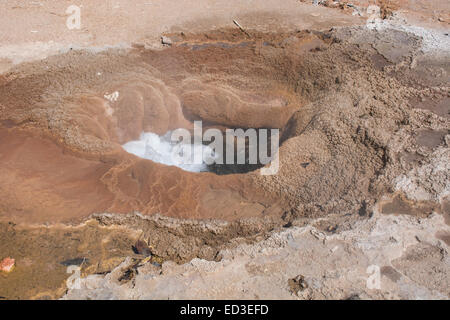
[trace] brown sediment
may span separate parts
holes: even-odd
[[[444,199],[441,203],[441,210],[444,216],[446,224],[449,225],[450,225],[450,202],[448,199]]]
[[[123,213],[137,211],[147,214],[163,212],[169,215],[187,218],[219,218],[226,219],[236,211],[240,212],[241,217],[259,215],[262,208],[271,207],[267,200],[257,195],[253,196],[254,202],[245,198],[252,199],[252,187],[248,178],[242,176],[217,178],[214,174],[196,174],[185,172],[178,168],[165,166],[137,158],[122,151],[118,155],[112,154],[105,158],[89,159],[78,157],[45,136],[40,136],[37,130],[1,129],[0,151],[3,168],[1,172],[3,199],[1,205],[3,216],[17,221],[31,223],[76,221],[94,212],[110,212]],[[217,212],[217,205],[223,210]],[[209,202],[204,199],[212,198]]]
[[[414,201],[406,199],[402,194],[397,194],[390,201],[386,201],[381,204],[381,212],[384,214],[395,214],[397,215],[402,214],[414,216],[419,217],[426,217],[430,215],[434,212],[441,213],[440,207],[437,203],[429,201]]]
[[[111,271],[129,256],[133,257],[138,264],[145,256],[135,254],[133,248],[139,238],[151,247],[151,259],[157,267],[163,262],[169,260],[179,263],[183,263],[195,258],[220,261],[219,250],[229,247],[233,247],[241,243],[251,243],[263,237],[269,230],[273,230],[281,222],[271,219],[260,220],[244,219],[230,223],[217,221],[177,220],[157,215],[146,217],[136,214],[113,215],[109,214],[97,214],[79,225],[25,226],[12,223],[0,222],[0,251],[2,255],[13,256],[16,261],[16,268],[9,274],[0,274],[0,295],[8,299],[53,299],[61,297],[66,291],[65,281],[71,274],[69,266],[79,266],[82,277],[91,274],[101,274]]]
[[[446,246],[450,246],[450,233],[445,231],[441,231],[436,234],[436,236],[437,238],[443,241],[448,245]]]
[[[419,144],[436,148],[444,141],[443,130],[422,131],[416,129],[423,120],[414,118],[412,109],[406,101],[416,94],[405,84],[415,81],[415,76],[400,68],[395,77],[383,71],[394,64],[374,49],[346,41],[345,30],[274,33],[253,32],[250,40],[238,30],[218,30],[200,34],[167,35],[173,39],[173,46],[156,52],[139,45],[129,51],[111,50],[97,54],[75,51],[16,67],[0,78],[0,191],[3,195],[0,207],[2,251],[17,258],[17,270],[2,281],[11,289],[0,295],[9,297],[43,297],[42,291],[52,292],[48,297],[56,297],[67,276],[65,266],[58,262],[87,257],[86,273],[110,271],[97,259],[99,252],[105,253],[102,259],[116,263],[131,252],[132,245],[143,234],[159,258],[181,263],[196,257],[219,261],[218,251],[238,241],[251,241],[274,229],[290,225],[296,219],[323,216],[331,213],[369,218],[371,206],[390,189],[391,180],[403,172],[396,158],[410,151],[392,147],[390,138],[405,128],[414,132]],[[261,176],[258,170],[244,174],[218,175],[211,173],[193,173],[138,158],[124,151],[120,145],[137,138],[143,130],[161,134],[180,127],[191,129],[193,120],[203,120],[208,127],[227,128],[277,128],[281,129],[280,168],[275,176]],[[435,207],[435,203],[417,204],[398,196],[382,206],[382,213],[427,216]],[[395,53],[395,63],[410,59],[410,52]],[[43,223],[64,223],[72,226],[42,228]],[[113,214],[97,216],[80,226],[75,226],[94,214],[107,212]],[[337,222],[323,227],[328,232],[338,231]],[[106,98],[115,91],[119,93],[117,100]],[[49,274],[48,279],[37,279],[38,274]],[[206,223],[196,220],[214,219]],[[36,292],[29,288],[36,283]],[[142,216],[128,214],[138,211]],[[34,246],[27,246],[30,238]],[[20,284],[22,289],[13,294]],[[401,75],[408,81],[399,81]]]
[[[76,258],[81,258],[85,259],[84,269],[91,265],[91,273],[108,271],[118,265],[123,258],[130,254],[130,247],[137,236],[135,231],[116,228],[98,228],[95,222],[90,222],[78,227],[56,226],[51,228],[45,227],[33,227],[23,228],[12,223],[0,223],[0,251],[2,255],[10,255],[16,259],[16,266],[14,271],[8,274],[0,274],[0,295],[8,299],[52,299],[57,298],[65,292],[65,280],[71,275],[67,273],[67,265],[64,265],[64,261]]]
[[[428,98],[420,98],[414,97],[410,102],[413,107],[414,108],[428,110],[440,116],[446,117],[450,117],[450,97],[441,97],[436,99]]]
[[[437,147],[445,142],[444,137],[450,132],[448,131],[426,130],[422,130],[424,131],[420,131],[416,138],[416,141],[419,146],[424,146],[432,149]]]
[[[79,221],[96,212],[162,214],[170,217],[231,220],[248,217],[303,215],[310,216],[337,210],[359,209],[363,201],[374,198],[386,187],[376,179],[390,160],[382,133],[371,128],[382,126],[382,130],[393,132],[408,122],[408,107],[404,102],[409,93],[407,88],[380,70],[379,62],[373,60],[378,51],[346,42],[345,31],[322,32],[310,31],[275,33],[253,32],[250,40],[238,30],[217,30],[205,34],[168,34],[174,39],[172,47],[157,51],[138,46],[128,52],[113,50],[95,54],[79,50],[48,58],[43,62],[22,64],[3,76],[0,86],[1,123],[0,159],[2,166],[0,188],[5,196],[0,207],[0,217],[25,222],[52,222]],[[191,173],[135,157],[125,152],[120,145],[137,138],[143,130],[161,134],[176,128],[192,128],[193,120],[204,120],[205,127],[230,128],[277,128],[281,130],[280,169],[275,176],[261,176],[257,170],[249,173],[218,176],[212,173]],[[429,130],[430,134],[418,133],[418,143],[438,146],[445,134]],[[395,56],[398,61],[407,58],[411,51],[402,49]],[[355,83],[366,86],[365,93],[354,89]],[[377,119],[387,114],[390,119],[381,125]],[[107,98],[116,91],[119,95],[114,99]]]
[[[391,281],[396,282],[401,279],[401,274],[397,271],[391,266],[382,266],[380,270],[382,275],[383,275],[389,278]]]
[[[8,170],[2,171],[5,200],[2,204],[2,216],[30,222],[79,220],[95,212],[128,212],[139,211],[146,214],[160,213],[176,217],[233,219],[238,211],[240,217],[257,216],[273,202],[273,197],[255,188],[249,176],[241,175],[218,177],[210,173],[194,174],[130,156],[119,145],[137,138],[143,130],[161,134],[178,127],[191,128],[193,124],[185,118],[185,112],[216,126],[261,127],[281,128],[300,105],[300,101],[275,79],[260,80],[262,76],[275,73],[273,66],[261,67],[261,56],[254,54],[254,47],[240,46],[225,48],[215,46],[196,49],[180,46],[160,52],[138,50],[126,55],[109,53],[97,55],[77,53],[49,59],[50,70],[43,72],[40,62],[8,74],[0,89],[3,95],[1,104],[6,106],[1,115],[3,125],[1,146],[2,161]],[[109,101],[102,96],[117,91],[121,93],[117,101]],[[242,65],[230,68],[227,61],[235,61],[237,56],[242,56]],[[200,68],[215,68],[207,72],[209,80],[203,80]],[[63,65],[70,62],[80,67],[67,70]]]

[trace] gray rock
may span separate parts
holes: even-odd
[[[161,39],[162,44],[165,45],[170,45],[168,46],[172,45],[172,40],[169,38],[165,36],[162,36]]]

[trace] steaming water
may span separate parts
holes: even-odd
[[[208,171],[208,167],[205,160],[198,164],[193,163],[193,157],[188,156],[201,151],[204,160],[206,157],[215,158],[213,149],[202,144],[180,143],[171,141],[171,130],[164,135],[160,136],[152,132],[142,133],[139,140],[131,141],[122,146],[126,151],[141,158],[147,159],[170,166],[176,166],[186,171],[195,172],[199,172]]]

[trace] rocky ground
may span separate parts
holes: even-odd
[[[0,298],[128,299],[227,298],[266,299],[449,299],[450,275],[449,246],[450,236],[449,67],[448,4],[442,1],[431,8],[426,1],[379,1],[379,19],[367,12],[368,2],[295,1],[252,3],[217,1],[194,6],[189,2],[138,2],[130,8],[125,1],[106,2],[99,8],[82,3],[82,30],[68,30],[65,24],[65,2],[6,1],[0,5],[8,18],[0,35],[0,186],[0,258],[11,256],[17,260],[14,271],[0,274]],[[129,155],[119,145],[136,138],[142,130],[160,133],[179,127],[192,129],[192,121],[202,119],[214,128],[247,127],[281,129],[280,170],[276,175],[262,176],[258,170],[244,174],[190,173]],[[27,22],[10,33],[12,18]]]
[[[278,299],[449,299],[449,280],[448,232],[443,216],[434,214],[425,219],[415,217],[386,215],[376,212],[372,218],[352,224],[350,230],[334,233],[323,231],[316,225],[336,223],[330,219],[320,219],[305,227],[293,227],[271,234],[268,238],[253,244],[242,244],[232,249],[221,250],[221,261],[212,261],[196,258],[185,264],[180,265],[170,261],[162,263],[162,268],[150,263],[136,266],[136,260],[129,258],[107,275],[92,275],[72,284],[63,299]],[[132,279],[123,279],[130,269],[136,272]]]

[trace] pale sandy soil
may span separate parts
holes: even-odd
[[[350,15],[320,7],[307,6],[294,0],[283,1],[282,5],[277,1],[218,1],[204,0],[196,1],[158,0],[154,1],[140,0],[134,1],[120,0],[95,2],[84,0],[75,3],[81,8],[81,30],[69,30],[66,26],[67,15],[66,10],[70,5],[76,4],[72,1],[2,1],[0,7],[3,17],[0,22],[0,46],[1,69],[5,70],[13,62],[19,62],[65,51],[72,47],[92,47],[121,46],[128,47],[135,43],[141,43],[159,47],[161,34],[182,30],[189,32],[194,32],[235,26],[232,21],[234,19],[247,28],[253,28],[263,31],[278,31],[284,29],[325,29],[335,26],[359,23],[361,19]]]

